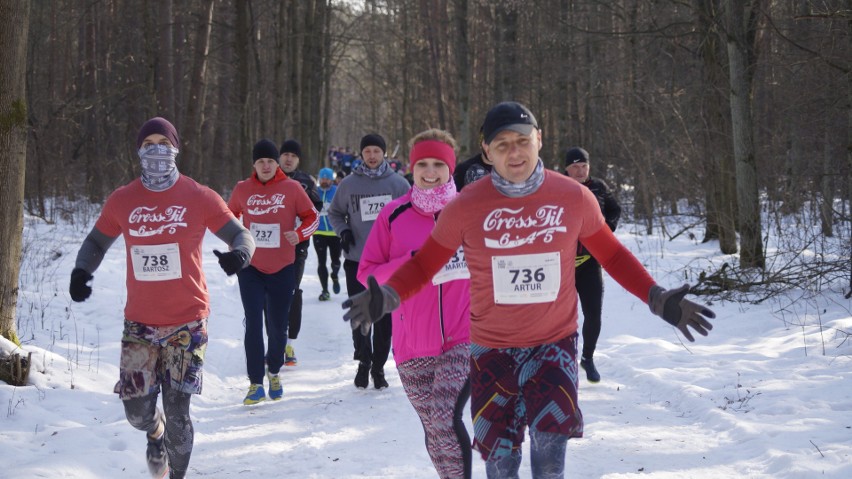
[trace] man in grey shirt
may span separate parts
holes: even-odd
[[[410,186],[404,178],[394,172],[385,159],[386,146],[384,138],[377,134],[368,134],[362,138],[360,146],[363,163],[353,169],[352,173],[342,180],[329,208],[328,217],[334,230],[340,239],[344,255],[344,268],[347,286],[347,292],[350,297],[364,290],[364,286],[357,280],[358,265],[363,248],[374,222],[384,205],[406,193]],[[392,328],[390,314],[374,324],[372,332],[365,335],[358,329],[353,330],[354,358],[359,364],[354,383],[357,388],[367,388],[371,375],[376,389],[382,389],[388,386],[383,369],[390,352]]]

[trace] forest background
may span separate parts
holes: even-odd
[[[389,152],[405,160],[408,139],[429,126],[447,129],[460,140],[460,159],[478,152],[478,130],[485,113],[495,102],[511,99],[527,104],[536,115],[544,135],[543,158],[548,167],[560,168],[564,149],[578,144],[591,152],[593,175],[603,177],[618,193],[628,217],[644,225],[648,233],[667,224],[658,219],[687,213],[677,230],[663,232],[669,238],[700,231],[704,241],[715,240],[731,261],[702,272],[695,293],[745,296],[756,303],[791,286],[815,291],[850,275],[850,250],[823,250],[824,238],[849,237],[852,190],[852,0],[613,0],[377,0],[353,1],[311,0],[0,0],[0,51],[4,51],[0,132],[3,245],[20,244],[20,209],[48,221],[73,218],[77,199],[99,204],[110,191],[140,175],[133,141],[141,123],[156,114],[172,120],[182,137],[179,170],[223,193],[250,173],[250,149],[255,140],[295,138],[303,145],[302,170],[314,173],[328,162],[327,151],[332,146],[356,146],[363,133],[378,132],[387,139]],[[15,287],[3,287],[0,319],[4,336],[14,315]],[[20,261],[20,249],[11,246],[2,250],[3,284],[18,284],[8,271]],[[766,228],[785,229],[780,236],[790,241],[777,251],[766,251]]]

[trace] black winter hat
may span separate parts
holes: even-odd
[[[252,153],[253,163],[259,159],[264,158],[269,158],[274,159],[277,163],[279,160],[278,149],[275,143],[267,139],[261,139],[254,145]]]
[[[295,140],[289,139],[282,143],[279,154],[290,153],[294,154],[301,159],[302,156],[301,147],[299,143]]]
[[[573,147],[568,149],[566,153],[565,162],[566,167],[572,164],[577,163],[589,163],[589,156],[587,151],[582,148],[578,147]]]
[[[385,141],[383,137],[377,134],[369,134],[362,137],[360,144],[360,151],[362,151],[368,146],[377,146],[383,151],[381,152],[386,152],[386,145]]]
[[[523,105],[517,102],[507,101],[495,105],[487,114],[482,126],[482,132],[485,144],[489,144],[499,132],[506,130],[511,130],[526,135],[531,135],[534,129],[538,129],[538,124],[533,114]]]

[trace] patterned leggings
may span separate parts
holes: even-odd
[[[420,418],[425,432],[427,451],[441,479],[471,478],[471,453],[470,438],[462,420],[463,410],[470,394],[470,386],[469,377],[470,367],[469,344],[461,344],[436,357],[423,357],[410,360],[398,365],[398,371],[407,396]]]
[[[155,393],[140,397],[131,398],[123,400],[126,416],[130,424],[134,427],[149,434],[155,433],[161,420],[165,420],[165,447],[168,457],[171,479],[182,479],[187,471],[193,447],[194,429],[189,413],[191,394],[185,393],[172,389],[169,383],[162,383],[162,391],[163,411],[157,407],[157,403],[159,394]]]

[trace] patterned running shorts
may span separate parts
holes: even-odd
[[[205,318],[177,326],[158,327],[125,320],[121,345],[120,376],[114,390],[122,399],[136,398],[159,392],[160,385],[167,382],[173,390],[191,394],[200,394],[202,389],[202,369],[207,342],[207,319]]]
[[[526,348],[493,349],[475,344],[471,344],[471,410],[474,433],[473,448],[479,451],[484,460],[501,458],[520,448],[523,441],[526,426],[539,431],[560,434],[570,437],[583,437],[583,418],[577,402],[578,369],[577,354],[577,333],[555,343]]]

